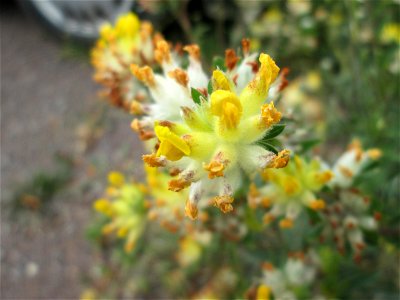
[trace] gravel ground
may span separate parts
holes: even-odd
[[[129,129],[130,117],[108,106],[96,98],[97,87],[91,80],[91,68],[87,61],[81,58],[65,57],[66,45],[51,38],[33,22],[25,17],[15,6],[1,11],[1,213],[1,299],[77,299],[82,291],[82,278],[90,271],[93,261],[93,250],[84,237],[85,229],[90,221],[92,200],[101,193],[107,172],[114,168],[126,170],[137,177],[141,176],[140,168],[135,169],[140,158],[141,150],[137,138]],[[55,153],[63,153],[74,160],[73,178],[63,190],[57,194],[48,208],[50,214],[25,213],[18,217],[8,215],[9,199],[17,186],[28,180],[39,171],[49,172],[54,169],[54,157]]]

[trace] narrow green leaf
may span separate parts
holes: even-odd
[[[286,125],[284,124],[276,124],[269,130],[263,138],[263,140],[268,140],[273,138],[279,135],[284,129]]]
[[[193,100],[196,104],[200,105],[201,101],[201,98],[204,98],[202,94],[196,89],[195,88],[191,88],[191,95]]]
[[[256,143],[256,144],[262,147],[267,150],[272,152],[276,154],[278,154],[279,151],[272,145],[266,142],[266,141],[261,140],[257,142]]]
[[[284,124],[276,124],[269,130],[263,138],[256,142],[256,144],[262,147],[267,150],[274,152],[276,155],[278,152],[278,151],[273,144],[275,140],[272,139],[277,136],[284,130],[285,126]]]

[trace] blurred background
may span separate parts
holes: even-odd
[[[97,98],[98,87],[92,80],[93,71],[89,61],[89,49],[97,37],[98,27],[105,21],[113,21],[122,13],[133,10],[142,18],[152,21],[156,29],[162,32],[168,40],[201,44],[205,61],[211,66],[215,55],[223,56],[226,47],[237,48],[242,37],[250,37],[253,50],[262,50],[270,54],[280,66],[290,68],[289,85],[284,96],[295,111],[299,111],[310,145],[321,142],[318,153],[332,163],[354,136],[358,137],[366,147],[379,147],[384,155],[378,172],[364,182],[366,190],[380,201],[378,209],[382,211],[387,237],[398,245],[399,195],[400,140],[399,136],[400,2],[396,0],[258,1],[223,0],[219,1],[151,1],[139,0],[117,1],[47,1],[21,0],[2,2],[1,15],[1,272],[1,298],[26,298],[55,299],[77,298],[99,270],[94,266],[103,260],[101,252],[95,251],[88,240],[88,228],[93,217],[92,202],[103,190],[106,174],[113,169],[128,173],[139,179],[144,175],[140,161],[142,151],[140,142],[129,126],[131,118]],[[391,295],[395,294],[393,283],[385,287]],[[393,267],[387,266],[387,276],[391,277]]]

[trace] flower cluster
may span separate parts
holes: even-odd
[[[153,34],[153,28],[150,22],[141,22],[132,12],[119,18],[114,27],[108,23],[104,24],[100,30],[100,37],[92,51],[91,56],[92,63],[95,69],[94,79],[101,84],[104,88],[102,95],[108,99],[113,105],[120,107],[126,110],[130,110],[133,101],[143,101],[146,96],[146,92],[132,75],[129,70],[129,66],[133,63],[141,65],[146,64],[153,64],[154,60],[153,51],[153,44],[157,39],[161,38],[159,34]]]
[[[289,228],[293,226],[293,222],[301,212],[303,207],[307,207],[317,211],[321,210],[325,208],[325,201],[316,195],[326,183],[330,181],[333,176],[332,172],[324,167],[320,160],[314,159],[308,162],[296,155],[293,161],[285,168],[281,170],[270,169],[263,171],[262,176],[267,184],[259,189],[254,185],[251,186],[248,199],[252,206],[256,206],[261,204],[265,207],[270,207],[270,210],[264,216],[264,223],[268,224],[280,216],[284,217],[279,224],[282,228]]]
[[[354,259],[358,261],[361,257],[361,252],[366,246],[363,236],[363,231],[373,231],[377,229],[381,215],[377,212],[372,216],[369,211],[370,203],[370,199],[360,193],[360,191],[354,189],[341,191],[339,195],[339,201],[331,204],[324,210],[325,218],[326,223],[321,234],[321,242],[331,238],[334,240],[340,253],[344,253],[346,248],[346,241],[348,241],[354,253]]]
[[[380,218],[380,213],[376,212],[372,217],[369,210],[370,204],[370,199],[354,187],[354,181],[367,165],[381,156],[381,151],[378,149],[371,149],[364,151],[359,140],[354,140],[349,146],[347,151],[342,154],[334,165],[333,170],[334,176],[329,185],[337,191],[338,199],[324,210],[325,219],[325,225],[321,237],[322,241],[328,238],[333,238],[339,251],[343,253],[345,250],[345,242],[348,241],[354,253],[354,257],[356,260],[360,259],[361,251],[366,247],[363,237],[363,230],[377,230],[377,222]]]
[[[243,44],[244,57],[241,63],[233,50],[227,50],[225,61],[227,70],[215,69],[210,80],[205,76],[200,63],[200,51],[198,45],[191,45],[183,48],[189,52],[189,66],[186,71],[178,67],[169,52],[168,44],[163,41],[159,41],[156,48],[164,73],[164,75],[154,74],[150,67],[131,66],[133,74],[147,85],[154,100],[148,107],[148,116],[142,120],[134,120],[133,127],[140,132],[150,132],[154,122],[154,133],[158,140],[153,153],[143,156],[144,161],[149,165],[155,167],[165,167],[176,170],[176,177],[169,181],[169,189],[178,192],[190,186],[189,198],[186,205],[187,216],[197,218],[199,200],[207,196],[212,197],[214,205],[218,207],[224,212],[231,212],[234,193],[240,188],[244,173],[251,177],[259,170],[285,167],[289,159],[289,151],[284,150],[276,154],[264,148],[260,142],[281,118],[281,114],[269,100],[275,96],[283,79],[278,80],[279,86],[273,84],[278,76],[279,69],[270,56],[262,53],[259,57],[260,66],[254,60],[255,56],[248,53],[249,42],[244,39]]]
[[[102,230],[104,234],[116,233],[118,237],[126,240],[125,245],[125,251],[130,253],[133,249],[137,240],[141,235],[143,231],[146,217],[146,210],[144,198],[144,190],[142,185],[126,181],[123,175],[117,172],[111,172],[108,177],[109,181],[109,186],[106,190],[104,197],[97,200],[94,204],[94,208],[108,218],[108,221]]]

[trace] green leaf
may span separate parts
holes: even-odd
[[[195,88],[191,88],[191,95],[193,100],[196,104],[200,105],[201,101],[201,98],[204,98],[202,94],[196,89]]]
[[[266,141],[261,140],[257,142],[256,143],[256,144],[264,148],[265,149],[270,151],[276,154],[278,154],[279,151],[272,145],[270,144]]]
[[[273,138],[279,135],[284,129],[286,125],[284,124],[276,124],[270,129],[262,139],[263,140],[268,140]]]
[[[267,150],[274,152],[277,155],[278,151],[273,144],[275,140],[272,139],[277,136],[284,130],[285,126],[285,124],[276,124],[268,131],[264,137],[255,143],[256,144],[262,147]]]
[[[221,56],[216,56],[215,58],[214,56],[213,63],[213,69],[219,68],[220,70],[225,71],[226,71],[225,61],[224,58],[220,57]]]

